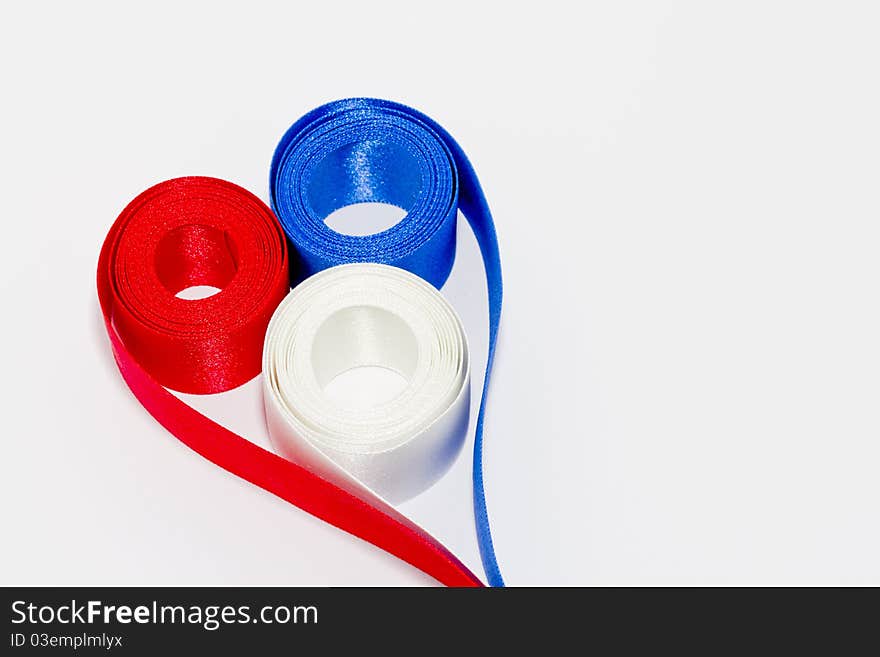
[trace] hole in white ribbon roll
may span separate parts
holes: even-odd
[[[290,293],[274,313],[267,332],[263,360],[265,406],[270,437],[279,453],[359,495],[366,490],[394,503],[411,497],[433,484],[451,465],[464,442],[469,416],[469,359],[465,335],[456,313],[435,288],[411,273],[390,266],[364,263],[332,267],[305,280]],[[345,404],[329,391],[341,374],[364,368],[383,368],[406,379],[406,385],[378,404]]]
[[[348,369],[370,366],[384,367],[397,372],[406,379],[411,378],[418,363],[418,341],[413,329],[401,316],[379,306],[369,305],[350,305],[339,309],[327,316],[316,330],[312,345],[312,363],[318,383],[323,388],[335,377]]]
[[[404,391],[415,370],[418,360],[418,342],[412,328],[400,317],[380,307],[363,305],[344,308],[327,317],[315,333],[312,352],[312,362],[318,384],[329,398],[341,407],[363,409],[387,403]]]
[[[398,372],[389,368],[378,366],[361,366],[346,370],[335,376],[324,388],[325,395],[340,407],[355,409],[366,409],[390,402],[404,391],[408,383],[407,379]]]
[[[402,220],[407,214],[406,210],[395,205],[377,202],[365,202],[344,206],[334,211],[324,219],[325,224],[338,233],[354,236],[363,236],[376,234],[391,228]]]

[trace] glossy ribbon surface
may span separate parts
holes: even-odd
[[[422,279],[402,269],[378,264],[356,263],[329,268],[306,279],[295,288],[276,310],[267,332],[263,358],[264,401],[270,437],[276,451],[373,504],[376,498],[396,504],[425,490],[447,471],[464,445],[470,413],[469,359],[465,334],[456,312],[435,288]],[[380,403],[365,405],[334,399],[325,392],[328,384],[341,374],[362,367],[383,368],[397,373],[407,383],[400,391]]]
[[[143,192],[124,209],[107,238],[104,249],[107,253],[106,269],[99,271],[112,293],[113,322],[128,351],[164,386],[188,393],[213,393],[231,389],[260,374],[263,336],[272,313],[288,291],[287,251],[283,236],[273,216],[263,202],[245,190],[219,179],[192,177],[166,181]],[[199,300],[180,299],[176,294],[191,286],[221,287],[221,292]]]
[[[473,470],[475,524],[482,561],[490,584],[498,587],[504,584],[494,551],[483,484],[482,454],[484,417],[502,305],[502,278],[498,244],[493,220],[476,174],[461,147],[439,124],[418,111],[390,101],[358,98],[331,102],[305,115],[286,132],[276,149],[270,171],[270,201],[298,257],[291,270],[295,282],[333,265],[355,262],[379,262],[407,269],[440,288],[448,276],[454,260],[457,210],[461,210],[469,222],[479,243],[485,267],[489,298],[488,357],[480,407],[476,425]],[[404,219],[390,229],[368,236],[343,235],[324,224],[325,217],[342,206],[366,202],[388,203],[408,211]]]
[[[165,389],[164,384],[184,392],[217,392],[229,389],[259,374],[263,340],[270,316],[289,289],[288,255],[284,237],[270,210],[252,194],[230,183],[211,178],[192,177],[166,181],[146,191],[128,205],[109,231],[99,257],[97,277],[98,294],[113,353],[121,374],[138,400],[165,428],[198,453],[223,468],[271,492],[314,515],[372,543],[410,563],[449,586],[479,586],[481,581],[441,544],[386,503],[367,504],[357,496],[301,466],[264,449],[203,416]],[[177,292],[192,285],[210,285],[223,289],[211,297],[195,300],[177,298]]]

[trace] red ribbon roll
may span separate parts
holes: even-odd
[[[289,290],[287,250],[284,235],[270,210],[255,196],[231,183],[211,178],[189,177],[164,182],[143,192],[124,209],[108,236],[104,249],[109,251],[109,281],[112,294],[113,322],[129,353],[164,386],[187,393],[214,393],[228,390],[249,381],[261,371],[262,341],[271,315]],[[218,294],[199,300],[182,299],[174,295],[191,286],[211,286],[222,289]]]
[[[270,315],[289,290],[287,249],[284,236],[272,212],[255,196],[231,183],[207,177],[186,177],[163,182],[142,193],[126,207],[112,227],[100,252],[97,279],[98,294],[113,353],[121,374],[139,401],[165,428],[203,457],[314,515],[405,560],[445,584],[455,586],[480,586],[482,582],[439,542],[387,504],[373,506],[303,468],[242,438],[189,407],[162,386],[189,393],[214,393],[234,388],[259,374],[263,342]],[[198,284],[222,288],[217,294],[197,301],[175,297],[179,291]]]

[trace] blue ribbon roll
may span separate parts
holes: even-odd
[[[457,210],[467,218],[480,246],[487,280],[489,307],[489,333],[487,365],[475,434],[473,469],[474,515],[481,558],[490,586],[504,586],[494,550],[483,484],[482,453],[484,415],[502,305],[502,275],[498,244],[493,220],[476,174],[461,147],[441,126],[425,115],[402,104],[377,99],[357,98],[332,102],[307,113],[286,132],[275,150],[270,171],[270,203],[299,258],[291,258],[291,276],[293,284],[327,267],[354,262],[378,262],[406,269],[440,288],[446,280],[454,263]],[[408,211],[405,217],[390,229],[371,235],[359,236],[341,234],[327,226],[323,219],[341,207],[364,202],[387,203]]]

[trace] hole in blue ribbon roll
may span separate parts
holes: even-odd
[[[420,163],[407,148],[391,141],[373,139],[344,145],[334,150],[315,163],[308,173],[308,200],[315,213],[322,218],[345,206],[361,203],[386,203],[408,211],[414,206],[421,190]]]
[[[398,224],[407,214],[407,210],[388,203],[366,202],[344,206],[334,211],[324,219],[325,224],[338,233],[346,235],[359,236],[373,235],[389,229]]]

